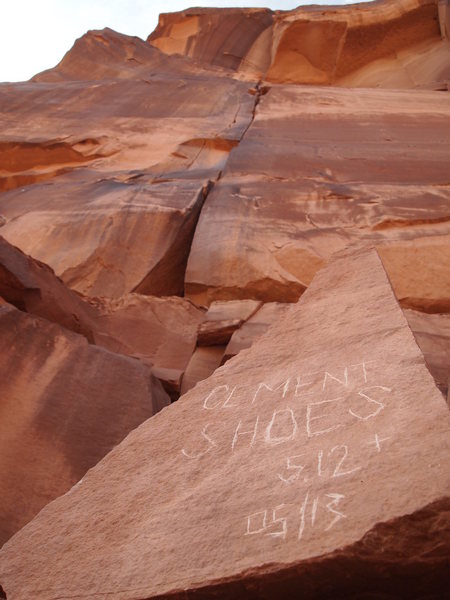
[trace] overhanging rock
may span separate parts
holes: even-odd
[[[0,580],[9,600],[72,598],[131,600],[159,597],[275,598],[351,597],[363,591],[392,594],[399,590],[411,598],[445,588],[445,512],[449,490],[449,411],[426,367],[375,250],[340,255],[321,271],[299,302],[249,350],[244,351],[172,405],[136,429],[68,493],[50,504],[5,546],[0,555]]]

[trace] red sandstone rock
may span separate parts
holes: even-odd
[[[297,306],[292,306],[284,318],[253,347],[224,366],[180,400],[135,430],[66,495],[54,501],[5,545],[0,553],[0,577],[8,599],[27,600],[39,590],[41,600],[75,596],[126,600],[170,596],[230,597],[325,597],[328,589],[336,597],[356,597],[364,592],[394,597],[399,589],[411,598],[443,592],[448,572],[445,557],[448,550],[449,460],[447,449],[450,419],[446,403],[436,388],[393,293],[375,250],[337,257],[316,279]]]
[[[133,429],[168,403],[168,397],[148,368],[136,360],[111,353],[91,345],[84,338],[45,320],[22,312],[5,303],[0,308],[0,335],[2,342],[0,357],[0,396],[1,400],[0,467],[2,485],[0,515],[0,544],[5,541],[35,516],[44,505],[65,492]]]
[[[150,43],[167,54],[177,54],[193,58],[205,65],[219,65],[239,73],[241,77],[264,78],[272,82],[302,84],[336,84],[345,86],[402,88],[440,86],[450,78],[450,45],[441,41],[441,37],[447,38],[450,27],[448,0],[440,1],[439,11],[436,0],[405,0],[401,2],[379,1],[344,7],[303,6],[290,11],[270,11],[259,9],[191,9],[177,13],[161,15],[157,29],[147,38]]]
[[[95,343],[112,351],[136,357],[152,368],[153,373],[161,380],[175,399],[180,393],[181,379],[190,361],[196,347],[198,327],[204,318],[204,311],[197,308],[189,301],[181,298],[161,298],[130,294],[119,299],[109,300],[103,298],[90,301],[95,309],[96,319]]]
[[[198,344],[205,346],[227,344],[235,331],[261,307],[261,303],[253,300],[221,302],[213,302],[206,313],[204,322],[200,326],[198,332]]]
[[[284,302],[297,300],[331,254],[351,244],[373,245],[389,242],[400,248],[416,248],[421,257],[420,274],[427,270],[443,274],[430,287],[431,279],[411,271],[414,253],[408,253],[412,260],[403,259],[393,250],[382,250],[386,269],[394,271],[393,284],[397,288],[399,282],[409,282],[408,297],[419,299],[412,307],[421,307],[422,300],[432,302],[440,312],[448,305],[448,243],[450,208],[450,190],[448,184],[448,161],[450,142],[443,134],[450,119],[450,107],[445,94],[421,91],[414,94],[405,91],[359,90],[286,86],[275,86],[260,99],[252,125],[239,145],[230,155],[224,174],[207,198],[195,234],[186,271],[186,292],[195,302],[205,304],[217,299],[246,298]]]
[[[428,314],[406,309],[404,313],[408,321],[408,323],[423,354],[428,367],[437,385],[446,397],[450,378],[450,315],[446,314]]]
[[[448,415],[395,301],[375,252],[333,260],[296,307],[285,304],[296,301],[336,249],[376,246],[401,306],[435,314],[405,312],[431,374],[444,394],[449,382],[447,313],[450,305],[448,100],[445,94],[424,90],[447,90],[450,76],[449,2],[404,0],[347,7],[303,7],[287,12],[194,9],[162,18],[149,43],[105,29],[82,36],[58,66],[22,84],[0,85],[0,228],[6,239],[52,266],[68,286],[99,298],[85,298],[67,288],[49,268],[0,240],[0,465],[1,496],[0,539],[6,539],[52,499],[64,492],[131,430],[168,401],[150,373],[160,378],[173,399],[188,391],[179,404],[141,426],[66,496],[49,506],[7,545],[0,561],[0,598],[52,600],[69,596],[137,600],[146,597],[299,598],[346,598],[440,597],[450,586],[448,578]],[[411,91],[295,87],[305,83],[423,89]],[[134,359],[97,348],[59,326],[83,333],[89,341]],[[186,293],[208,312],[181,298],[153,297]],[[216,371],[228,355],[255,345]]]
[[[450,233],[446,227],[448,234],[414,239],[379,247],[379,253],[388,272],[396,295],[402,306],[429,313],[450,312]]]
[[[239,330],[234,333],[226,348],[224,355],[224,361],[238,354],[241,350],[250,348],[256,340],[266,333],[270,326],[274,325],[283,316],[290,306],[289,304],[277,303],[265,303],[248,321],[247,320]]]
[[[237,8],[219,9],[192,8],[185,11],[160,15],[158,27],[147,39],[153,46],[170,55],[183,55],[194,59],[203,65],[215,65],[235,71],[240,70],[249,71],[258,77],[269,65],[268,44],[265,44],[264,51],[255,54],[254,47],[260,45],[262,40],[269,42],[272,36],[273,12],[267,9],[241,9]]]
[[[14,305],[21,310],[43,317],[77,333],[83,334],[88,340],[93,341],[94,319],[94,310],[75,293],[68,289],[47,265],[35,260],[7,242],[0,235],[0,293],[6,301]]]
[[[217,368],[221,365],[224,355],[226,345],[215,345],[207,347],[198,347],[193,354],[182,379],[181,394],[184,394],[194,387],[198,382],[206,379],[212,375]]]
[[[165,368],[184,369],[195,348],[198,327],[204,318],[204,312],[187,300],[178,297],[166,298],[149,297],[136,294],[130,294],[117,300],[93,298],[90,302],[96,311],[96,324],[98,331],[108,334],[110,338],[102,339],[102,333],[96,335],[95,342],[113,351],[130,355],[133,354],[147,364],[153,364]]]
[[[210,183],[218,177],[229,153],[250,123],[255,100],[248,92],[248,84],[217,73],[201,69],[180,58],[169,58],[139,39],[104,30],[89,33],[77,42],[58,67],[38,76],[32,82],[0,86],[0,109],[1,139],[14,154],[0,164],[0,173],[11,190],[1,195],[2,236],[34,257],[49,264],[68,285],[85,294],[118,297],[132,291],[154,295],[183,295],[184,271],[195,226]]]

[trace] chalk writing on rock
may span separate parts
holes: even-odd
[[[332,371],[322,370],[303,373],[273,384],[266,381],[258,383],[253,391],[249,391],[242,386],[223,384],[216,387],[207,394],[203,401],[203,409],[208,410],[236,409],[247,405],[257,405],[266,400],[272,401],[274,396],[283,399],[289,398],[293,399],[321,395],[329,393],[333,394],[337,390],[348,391],[353,388],[362,389],[369,381],[368,366],[376,361],[363,361],[363,362],[345,366]]]
[[[308,489],[300,505],[288,504],[281,504],[271,509],[264,509],[246,516],[245,520],[246,524],[244,536],[261,535],[285,540],[292,533],[299,541],[303,538],[308,528],[312,529],[316,527],[325,532],[330,530],[340,521],[347,518],[341,505],[345,498],[343,494],[335,492],[331,492],[320,495],[314,495]]]
[[[183,447],[181,451],[185,457],[193,459],[198,458],[211,451],[227,445],[231,451],[245,447],[252,448],[258,443],[271,447],[292,442],[300,437],[316,438],[345,427],[355,422],[364,422],[377,417],[384,409],[392,389],[385,386],[373,385],[364,388],[348,395],[306,403],[306,407],[286,404],[275,409],[265,417],[258,414],[249,415],[230,424],[229,430],[224,432],[229,440],[223,440],[224,424],[220,422],[215,435],[211,423],[207,424],[199,433],[197,442],[190,442],[193,448]],[[222,438],[219,444],[218,435]]]
[[[287,457],[286,461],[285,474],[278,473],[278,478],[286,484],[292,484],[302,476],[303,482],[309,481],[315,477],[320,478],[336,478],[350,475],[360,470],[362,466],[353,466],[349,457],[348,445],[343,444],[335,446],[325,454],[325,461],[324,458],[324,451],[320,450],[314,458],[317,460],[308,464],[307,459],[307,454],[305,453]]]

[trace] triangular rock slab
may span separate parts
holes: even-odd
[[[211,586],[215,597],[229,597],[237,581],[247,597],[268,598],[262,587],[290,568],[298,580],[297,597],[310,597],[300,584],[316,565],[325,564],[327,569],[316,569],[316,589],[320,589],[330,571],[351,583],[352,553],[342,560],[345,547],[356,548],[363,537],[363,553],[385,553],[389,538],[378,534],[399,522],[393,556],[387,559],[395,576],[395,563],[404,551],[409,527],[431,511],[433,527],[421,526],[414,539],[421,553],[430,546],[438,556],[439,545],[426,541],[439,535],[445,525],[434,507],[446,506],[450,475],[448,452],[450,416],[444,400],[436,387],[394,295],[377,253],[373,250],[338,256],[321,272],[299,302],[249,350],[244,351],[183,397],[135,430],[67,494],[49,505],[5,546],[0,556],[0,580],[9,600],[78,598],[132,600],[175,594],[186,599],[194,589]],[[370,560],[361,584],[382,574]],[[381,544],[370,544],[376,531]],[[433,551],[426,558],[433,561]]]

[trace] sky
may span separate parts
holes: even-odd
[[[234,6],[257,7],[263,6],[273,9],[288,10],[303,4],[348,4],[352,0],[281,0],[277,1],[251,0],[235,0],[222,2],[215,0],[166,0],[162,1],[156,0],[0,0],[1,11],[0,28],[0,82],[26,80],[41,71],[55,66],[72,46],[75,40],[91,29],[101,29],[108,27],[125,34],[138,36],[144,39],[156,28],[159,13],[178,11],[193,6],[226,7]]]

